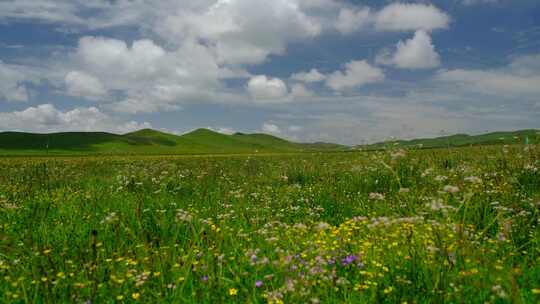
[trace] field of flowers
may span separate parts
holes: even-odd
[[[538,303],[540,299],[540,146],[525,146],[501,146],[414,151],[396,150],[350,153],[212,157],[102,157],[68,158],[0,158],[0,303],[383,303]]]

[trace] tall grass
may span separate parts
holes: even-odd
[[[540,301],[540,149],[532,146],[498,146],[436,150],[382,151],[365,153],[306,154],[282,156],[192,157],[9,158],[0,160],[0,303],[110,303],[114,302],[261,303],[362,303],[367,302],[410,303],[495,303]]]

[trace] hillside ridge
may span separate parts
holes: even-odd
[[[524,130],[510,131],[500,131],[492,132],[476,135],[472,135],[461,133],[439,137],[427,138],[419,138],[407,140],[397,140],[385,141],[372,144],[362,145],[357,146],[354,148],[361,149],[371,150],[374,149],[383,149],[389,147],[406,147],[429,148],[459,147],[466,146],[505,144],[523,144],[527,143],[532,144],[540,143],[540,130],[534,129],[522,129]]]
[[[296,143],[271,135],[262,133],[250,134],[238,133],[231,135],[224,134],[207,129],[200,128],[181,135],[171,134],[151,129],[144,129],[120,135],[106,132],[63,132],[43,134],[39,133],[13,132],[0,132],[0,155],[5,155],[76,154],[225,154],[299,152],[312,151],[335,151],[344,150],[349,147],[335,144],[327,144],[323,145]]]

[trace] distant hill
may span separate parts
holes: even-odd
[[[372,150],[383,149],[389,147],[407,147],[430,148],[457,147],[483,145],[508,144],[524,144],[527,140],[531,144],[535,144],[540,143],[540,130],[529,129],[509,132],[496,132],[479,135],[455,134],[457,135],[446,136],[433,138],[406,140],[401,140],[389,141],[366,145],[357,146],[356,148],[366,150]]]
[[[15,132],[0,132],[0,155],[41,155],[46,154],[59,155],[82,154],[220,154],[253,153],[295,152],[318,151],[338,151],[348,149],[348,147],[335,144],[321,143],[305,144],[291,142],[268,134],[245,134],[237,133],[233,135],[227,135],[205,129],[198,129],[180,136],[149,129],[145,129],[122,135],[100,132],[74,132],[42,134]]]

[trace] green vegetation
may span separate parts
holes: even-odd
[[[10,132],[0,133],[0,155],[72,155],[105,154],[109,155],[120,154],[152,154],[156,155],[179,154],[229,154],[262,153],[291,152],[320,151],[339,151],[347,148],[339,145],[322,143],[312,144],[302,144],[290,142],[270,135],[262,134],[241,134],[227,135],[204,129],[199,129],[181,136],[169,134],[148,129],[122,135],[98,132],[84,132],[41,134]]]
[[[502,145],[448,149],[407,150],[403,149],[352,153],[306,153],[293,155],[241,156],[124,156],[52,158],[0,158],[0,303],[362,303],[539,303],[540,296],[540,146]],[[149,145],[167,146],[180,142],[178,138],[148,130],[114,138],[115,145],[120,146],[153,138]],[[235,144],[246,135],[218,137],[213,133],[202,130],[183,139],[198,149],[202,137],[210,139],[221,147]],[[107,135],[95,134],[95,142]]]
[[[487,145],[508,144],[506,145],[517,144],[525,144],[528,139],[528,144],[540,143],[540,130],[519,130],[521,131],[507,132],[497,132],[473,136],[465,134],[459,134],[428,139],[399,140],[382,142],[370,145],[360,146],[358,148],[370,150],[377,149],[381,149],[390,146],[430,148],[436,148],[459,147],[468,146]]]

